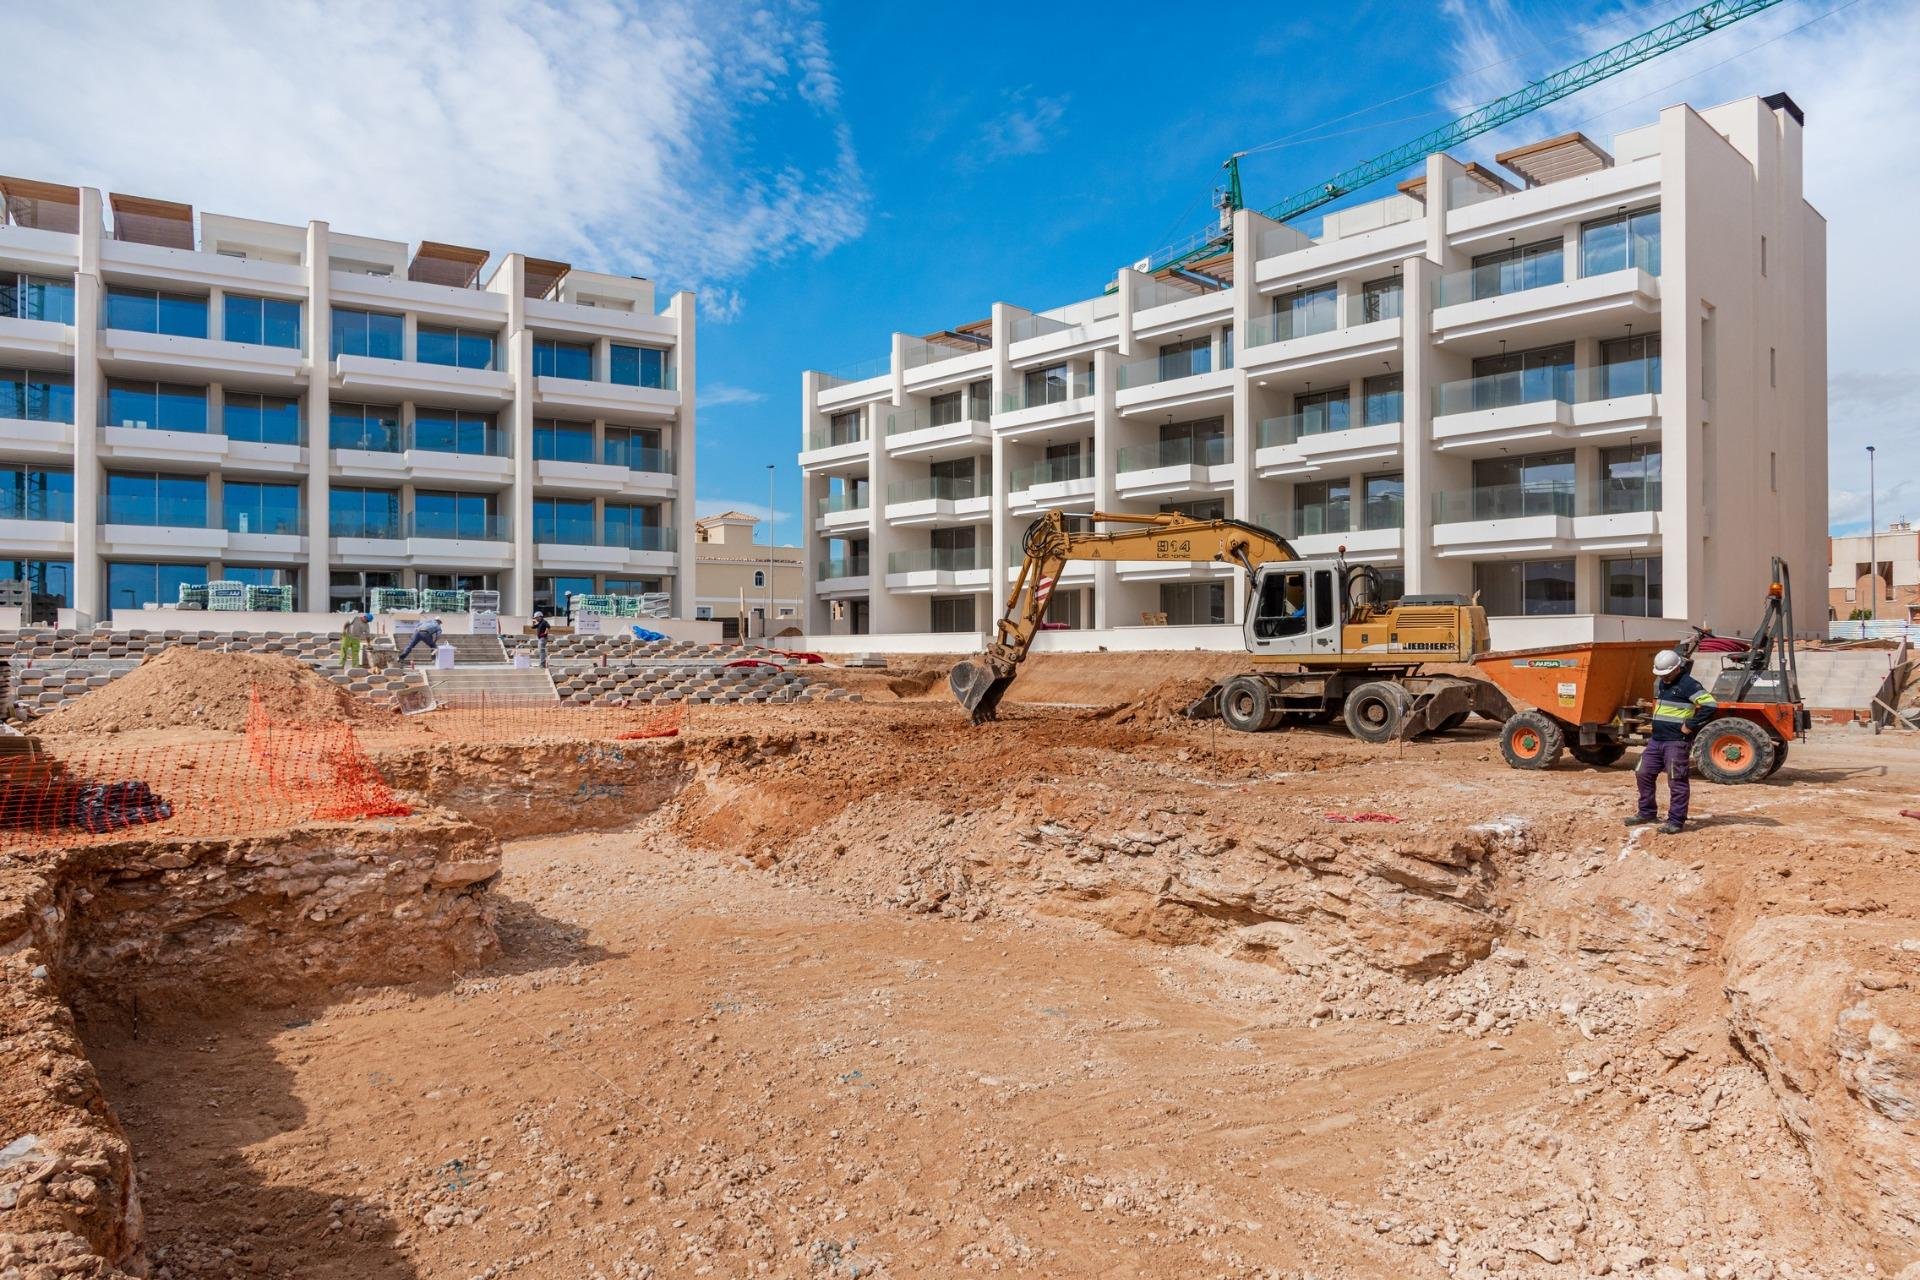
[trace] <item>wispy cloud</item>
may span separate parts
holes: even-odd
[[[1030,87],[1009,91],[1006,97],[1010,104],[1007,109],[989,119],[981,126],[971,157],[977,162],[988,162],[1018,156],[1037,154],[1049,148],[1070,100],[1068,95],[1035,97],[1029,101]]]
[[[747,388],[721,383],[703,383],[698,390],[698,403],[704,407],[712,407],[758,403],[766,399],[765,393]]]
[[[8,120],[9,171],[189,201],[204,209],[298,223],[323,217],[341,231],[400,239],[438,239],[527,252],[690,287],[725,285],[787,255],[825,251],[863,232],[868,199],[822,25],[810,7],[746,0],[431,0],[399,6],[364,0],[276,5],[200,0],[170,6],[162,23],[148,4],[110,0],[85,6],[11,6],[0,19],[0,46],[37,51],[0,79],[0,116]],[[777,150],[757,148],[753,112],[789,105]],[[87,91],[74,94],[70,69],[88,66]]]

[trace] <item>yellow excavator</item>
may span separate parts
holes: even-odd
[[[1040,629],[1058,578],[1069,561],[1222,562],[1246,570],[1249,594],[1243,639],[1254,669],[1216,684],[1187,714],[1220,718],[1236,731],[1261,732],[1289,723],[1328,723],[1339,716],[1354,737],[1375,743],[1453,729],[1475,712],[1503,721],[1513,709],[1495,686],[1467,676],[1424,670],[1431,664],[1466,664],[1490,647],[1485,609],[1458,596],[1432,596],[1386,601],[1379,573],[1370,565],[1348,565],[1344,558],[1302,560],[1283,536],[1237,519],[1195,520],[1172,513],[1072,515],[1053,509],[1034,521],[1024,537],[1024,559],[992,642],[980,656],[963,661],[950,672],[950,690],[976,724],[991,720]]]

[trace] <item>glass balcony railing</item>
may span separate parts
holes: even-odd
[[[1351,507],[1348,501],[1298,507],[1288,515],[1280,529],[1289,537],[1304,537],[1325,534],[1350,533],[1353,529]]]
[[[960,501],[988,497],[992,492],[991,477],[981,475],[971,479],[947,477],[933,477],[924,479],[892,482],[888,485],[887,499],[890,504],[937,500]]]
[[[379,539],[398,539],[402,537],[403,523],[398,513],[372,513],[335,511],[329,517],[329,532],[333,537]]]
[[[1469,490],[1436,492],[1433,496],[1433,519],[1435,523],[1453,523],[1546,516],[1570,518],[1575,514],[1575,487],[1572,481],[1543,481],[1539,482],[1477,487]]]
[[[0,519],[69,523],[73,522],[73,496],[71,492],[22,491],[15,489],[0,491]]]
[[[1361,515],[1362,529],[1370,531],[1403,529],[1404,525],[1404,500],[1402,495],[1396,494],[1387,496],[1377,496],[1363,502]]]
[[[1656,358],[1578,369],[1565,364],[1486,375],[1444,383],[1434,388],[1434,415],[1442,416],[1535,403],[1558,401],[1570,404],[1660,392],[1661,375],[1660,360]]]
[[[1564,279],[1564,257],[1557,253],[1530,259],[1489,264],[1442,274],[1433,283],[1433,301],[1436,308],[1511,295],[1562,283]]]
[[[284,511],[235,509],[230,506],[224,511],[224,526],[229,533],[292,536],[304,535],[307,531],[305,513],[301,511]]]
[[[75,415],[75,402],[71,380],[62,375],[59,382],[15,371],[0,375],[0,418],[73,424]]]
[[[651,551],[673,551],[677,549],[676,531],[668,527],[620,522],[605,523],[597,527],[590,519],[544,520],[536,514],[534,539],[536,543],[617,548]]]
[[[486,541],[510,541],[510,524],[506,516],[496,514],[434,513],[413,512],[407,515],[403,522],[404,536],[411,538],[425,538]]]
[[[1209,436],[1200,438],[1173,439],[1147,445],[1122,448],[1117,453],[1117,471],[1122,473],[1176,466],[1210,466],[1223,464],[1232,461],[1232,441],[1224,436]]]
[[[1249,348],[1334,331],[1338,326],[1338,306],[1331,300],[1313,305],[1287,309],[1253,318],[1246,327],[1244,345]]]
[[[843,366],[835,370],[820,372],[821,386],[828,388],[866,380],[888,374],[891,369],[891,355],[872,358]]]
[[[1214,368],[1213,352],[1208,347],[1168,354],[1164,354],[1124,363],[1117,368],[1117,387],[1123,390],[1161,383],[1212,372]]]
[[[983,567],[981,554],[977,548],[937,548],[891,552],[888,557],[888,573],[924,572],[929,571],[964,572]]]
[[[869,509],[871,504],[870,491],[863,489],[856,492],[845,492],[830,494],[821,498],[817,504],[818,514],[823,516],[829,514],[853,511],[863,511]]]
[[[1079,455],[1072,457],[1052,459],[1031,466],[1013,469],[1010,487],[1015,491],[1028,490],[1037,485],[1090,478],[1094,472],[1091,456]]]
[[[1258,447],[1264,448],[1294,444],[1303,438],[1347,430],[1354,426],[1349,404],[1342,402],[1316,408],[1310,411],[1264,419],[1258,425]]]
[[[904,344],[903,368],[911,369],[936,364],[978,353],[990,349],[985,345],[962,345],[938,343],[917,339],[910,339]]]
[[[603,444],[601,459],[603,465],[622,467],[630,471],[663,474],[674,474],[674,463],[671,451],[635,443],[606,440]]]
[[[147,495],[117,495],[107,494],[100,497],[100,518],[102,523],[132,526],[213,529],[219,527],[204,497],[184,498],[158,498]]]
[[[1133,293],[1135,313],[1156,307],[1206,296],[1198,287],[1183,287],[1168,281],[1148,279],[1136,282]]]
[[[937,412],[929,408],[889,411],[885,431],[888,436],[944,426],[958,426],[969,423],[984,423],[989,419],[986,405],[973,403],[970,398],[961,407]]]
[[[1656,475],[1650,478],[1618,478],[1601,481],[1591,486],[1584,495],[1580,515],[1615,515],[1659,511],[1663,506],[1662,483]]]
[[[1089,370],[1072,373],[1068,378],[1033,379],[1003,393],[1001,403],[1001,412],[1015,412],[1029,408],[1052,404],[1062,404],[1093,395],[1093,373]]]
[[[816,579],[823,581],[834,579],[862,577],[868,576],[870,572],[870,562],[864,557],[853,557],[849,558],[831,558],[819,562]]]
[[[1013,317],[1010,327],[1010,341],[1018,342],[1053,333],[1064,332],[1076,326],[1048,316],[1034,314]]]
[[[422,419],[407,425],[405,433],[408,450],[415,451],[473,456],[508,457],[507,434],[490,422],[467,422],[442,419]]]
[[[829,425],[812,429],[808,433],[806,447],[808,451],[820,450],[842,446],[863,443],[868,439],[863,427],[851,433],[843,427],[837,429]]]

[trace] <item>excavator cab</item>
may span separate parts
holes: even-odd
[[[1245,626],[1246,646],[1251,653],[1303,657],[1340,651],[1344,610],[1344,566],[1334,561],[1302,561],[1261,566],[1257,572],[1252,602]]]

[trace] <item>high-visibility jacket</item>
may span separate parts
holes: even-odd
[[[1711,694],[1695,679],[1684,671],[1675,681],[1658,681],[1652,721],[1652,737],[1654,741],[1675,741],[1684,738],[1687,727],[1709,715],[1717,705]]]

